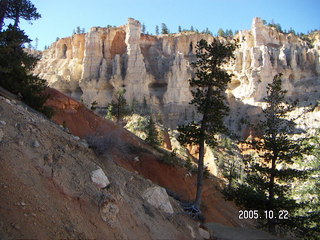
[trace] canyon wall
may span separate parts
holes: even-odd
[[[44,51],[35,72],[48,81],[49,85],[75,98],[80,99],[89,106],[96,100],[98,107],[105,107],[111,100],[118,89],[122,87],[126,88],[126,97],[129,103],[135,100],[142,103],[144,97],[149,104],[163,113],[167,117],[165,121],[173,127],[182,122],[185,118],[190,119],[193,111],[188,103],[192,97],[188,81],[193,73],[190,63],[195,61],[195,47],[198,40],[205,39],[210,42],[216,37],[210,35],[191,32],[154,36],[141,34],[141,24],[133,19],[128,19],[128,23],[123,26],[112,28],[93,27],[87,34],[77,34],[70,37],[61,39],[51,45],[49,49]],[[314,37],[314,42],[308,42],[292,34],[279,33],[275,28],[264,25],[260,18],[254,18],[252,25],[252,29],[241,31],[235,36],[239,42],[239,46],[235,53],[236,58],[224,67],[234,75],[227,91],[229,101],[232,111],[227,121],[229,126],[235,130],[242,130],[238,119],[260,114],[263,100],[266,94],[266,87],[277,73],[283,73],[283,87],[288,90],[288,96],[300,99],[299,106],[303,108],[310,104],[314,104],[318,97],[320,89],[320,67],[319,63],[320,43],[318,35]],[[317,112],[310,117],[315,120],[319,117]],[[308,116],[309,121],[319,123]]]

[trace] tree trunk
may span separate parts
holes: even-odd
[[[272,159],[271,173],[270,177],[269,188],[269,192],[268,209],[266,210],[270,211],[274,211],[274,189],[275,173],[276,161],[278,154],[279,153],[275,153],[273,158]],[[269,219],[268,217],[268,224],[269,232],[273,233],[274,234],[276,233],[275,224],[275,223],[274,219]]]
[[[197,181],[197,188],[196,197],[194,205],[196,208],[200,209],[201,202],[202,198],[203,178],[203,174],[204,158],[204,149],[205,145],[204,144],[204,139],[205,129],[206,121],[205,123],[203,119],[201,126],[200,135],[201,133],[201,139],[199,145],[199,153],[198,162]]]
[[[2,31],[2,28],[4,23],[4,19],[5,19],[8,6],[8,0],[1,0],[0,5],[0,31]]]
[[[201,202],[202,198],[203,180],[204,159],[205,141],[205,137],[207,125],[207,120],[208,116],[205,110],[203,117],[200,130],[199,152],[198,163],[197,182],[197,187],[196,198],[194,204],[196,208],[200,209]],[[209,86],[207,94],[206,99],[210,99],[212,95],[212,88],[210,87]]]
[[[20,1],[22,0],[18,1],[17,1],[14,6],[14,28],[18,29],[16,28],[18,28],[20,22],[21,10],[20,10],[23,3]]]

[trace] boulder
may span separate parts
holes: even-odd
[[[151,187],[144,191],[143,196],[143,197],[148,203],[157,208],[167,213],[172,214],[174,213],[172,206],[170,202],[169,197],[165,189],[161,187],[157,186],[153,187]]]
[[[199,234],[205,239],[210,239],[210,233],[206,230],[202,228],[199,228]]]
[[[103,188],[107,187],[110,183],[108,178],[105,174],[104,171],[100,168],[97,169],[91,172],[91,178],[92,182],[96,184],[99,188]]]
[[[107,222],[111,227],[115,227],[117,223],[117,216],[119,212],[119,209],[117,205],[111,202],[110,202],[103,204],[100,208],[100,215],[103,221]]]
[[[33,147],[38,148],[40,145],[38,141],[36,140],[35,140],[32,145]]]

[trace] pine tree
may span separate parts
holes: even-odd
[[[218,31],[218,36],[223,37],[227,36],[226,35],[225,32],[221,27]]]
[[[142,32],[144,35],[146,31],[146,27],[145,24],[142,24]]]
[[[152,112],[151,111],[150,107],[147,102],[145,95],[143,98],[142,107],[142,111],[140,111],[143,116],[148,115]]]
[[[76,29],[76,34],[80,34],[81,33],[81,29],[80,26],[77,26]]]
[[[146,128],[147,136],[145,140],[147,143],[155,147],[159,146],[160,144],[159,139],[158,132],[157,130],[154,122],[152,116],[150,116],[147,127]]]
[[[246,169],[247,175],[245,184],[238,187],[235,194],[242,196],[244,205],[248,208],[259,210],[263,213],[267,211],[268,215],[266,224],[270,232],[276,234],[276,226],[294,226],[294,218],[284,219],[277,218],[280,211],[284,209],[292,214],[299,206],[296,201],[292,198],[293,181],[297,179],[302,179],[306,177],[306,172],[294,168],[293,164],[301,158],[306,150],[303,146],[301,138],[294,140],[290,135],[294,129],[294,124],[293,120],[287,120],[289,112],[293,111],[297,102],[290,103],[285,101],[286,90],[282,90],[282,85],[281,74],[277,74],[274,78],[271,84],[268,84],[267,91],[267,96],[264,100],[267,106],[263,111],[265,119],[260,121],[257,127],[257,131],[262,131],[260,139],[254,139],[246,142],[252,149],[256,150],[259,156],[249,158]],[[270,217],[269,213],[274,214],[274,218]]]
[[[197,183],[197,191],[195,201],[187,210],[199,216],[201,214],[200,207],[202,194],[203,176],[204,163],[203,165],[205,143],[213,148],[217,146],[217,140],[214,135],[225,130],[223,119],[227,114],[229,109],[224,101],[226,101],[225,92],[228,83],[231,79],[231,75],[226,72],[221,66],[233,57],[233,52],[235,49],[235,45],[230,43],[224,44],[217,40],[209,44],[203,39],[197,43],[196,50],[197,61],[191,64],[196,70],[195,75],[196,77],[189,80],[192,91],[193,98],[190,103],[196,107],[198,112],[202,115],[202,119],[198,122],[193,121],[188,124],[184,125],[178,127],[179,135],[178,140],[184,145],[197,145],[199,149]]]
[[[303,160],[300,164],[303,169],[307,169],[310,173],[307,180],[303,182],[297,182],[295,189],[295,196],[298,196],[299,202],[304,203],[301,208],[297,211],[297,215],[299,220],[298,230],[302,238],[302,239],[311,240],[311,239],[318,240],[320,239],[320,129],[317,129],[316,133],[311,137],[305,141],[305,144],[310,151],[308,154],[310,156],[307,161]]]
[[[7,16],[9,1],[10,0],[1,0],[0,3],[0,31],[2,31],[3,23],[4,25],[4,20]]]
[[[25,35],[24,31],[20,30],[18,25],[21,18],[28,20],[39,18],[40,14],[36,12],[36,8],[28,1],[19,0],[13,1],[9,1],[4,17],[14,20],[14,25],[10,24],[5,31],[0,32],[0,85],[10,91],[14,93],[22,96],[22,100],[35,109],[44,113],[49,117],[51,117],[53,112],[51,108],[43,106],[48,97],[48,96],[42,93],[46,87],[46,81],[32,74],[32,71],[35,66],[38,59],[34,56],[28,54],[24,49],[23,45],[30,43],[30,39]]]
[[[118,124],[120,124],[125,116],[127,116],[130,114],[130,110],[126,100],[124,96],[126,91],[123,87],[122,89],[118,90],[115,95],[115,100],[112,100],[108,107],[108,116],[111,116],[116,118],[117,125]]]
[[[0,4],[0,31],[2,30],[4,19],[10,19],[14,21],[13,27],[18,28],[21,19],[28,21],[36,20],[40,18],[42,16],[37,12],[37,8],[28,0],[2,0]]]
[[[35,41],[35,48],[37,51],[38,48],[39,40],[36,36]]]
[[[178,31],[179,33],[182,32],[182,29],[180,25],[178,27]]]
[[[159,35],[159,27],[160,26],[156,25],[155,30],[155,34],[158,35]]]
[[[169,30],[166,24],[164,23],[162,23],[161,26],[161,34],[169,34]]]

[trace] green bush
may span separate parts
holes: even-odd
[[[170,166],[175,166],[179,164],[179,160],[174,151],[173,151],[169,153],[167,152],[165,152],[162,158],[162,162]]]

